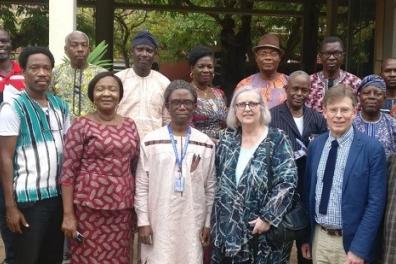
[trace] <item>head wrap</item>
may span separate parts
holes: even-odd
[[[375,74],[371,74],[363,78],[358,88],[358,93],[361,92],[362,89],[368,86],[373,86],[378,88],[385,92],[386,90],[386,86],[385,82],[380,76]]]
[[[213,52],[209,47],[203,46],[196,46],[198,47],[194,47],[190,52],[187,57],[188,60],[190,65],[193,66],[195,65],[200,58],[208,56],[212,57],[214,56]]]
[[[156,40],[152,34],[149,31],[145,30],[146,31],[142,31],[138,32],[132,40],[132,48],[136,47],[138,45],[148,45],[156,49],[157,47],[158,49],[158,44]]]

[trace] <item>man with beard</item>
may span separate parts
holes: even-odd
[[[344,84],[349,86],[356,92],[360,83],[360,79],[356,76],[348,72],[344,71],[340,68],[343,63],[345,54],[342,40],[335,36],[329,36],[322,41],[319,54],[319,57],[323,66],[323,70],[311,75],[311,92],[306,105],[320,112],[323,112],[322,102],[325,92],[332,87],[339,84]]]
[[[52,88],[55,94],[59,96],[67,102],[71,113],[74,117],[87,114],[94,109],[92,104],[87,95],[88,88],[88,84],[95,75],[106,70],[98,66],[88,63],[87,59],[90,51],[88,35],[80,31],[74,31],[66,36],[64,49],[69,61],[55,67],[53,73],[53,81]]]
[[[298,170],[298,176],[297,191],[301,197],[302,196],[307,149],[310,142],[314,137],[327,131],[326,121],[320,113],[304,105],[310,92],[310,78],[308,74],[303,71],[294,71],[289,77],[288,83],[285,87],[287,98],[285,102],[271,109],[271,121],[270,126],[278,128],[286,132],[293,147],[294,153],[294,157]],[[301,245],[300,241],[297,241],[298,264],[311,263],[311,261],[303,258],[300,249]]]
[[[262,36],[258,42],[257,46],[253,47],[253,51],[255,54],[255,58],[258,69],[259,67],[259,72],[248,77],[239,82],[235,90],[236,91],[246,86],[250,86],[256,89],[261,89],[261,93],[264,101],[268,106],[270,108],[280,104],[286,100],[286,94],[284,88],[287,82],[287,76],[277,71],[282,56],[284,52],[280,47],[280,42],[278,36],[269,33]]]
[[[67,104],[57,96],[47,93],[51,80],[54,63],[53,55],[47,48],[37,47],[28,47],[23,50],[19,57],[19,62],[22,69],[26,84],[25,91],[21,92],[2,105],[0,115],[0,176],[4,193],[7,226],[13,234],[13,246],[16,264],[54,263],[61,263],[63,247],[63,234],[60,227],[62,220],[62,203],[60,195],[59,182],[61,163],[63,152],[63,137],[70,124],[69,114]]]
[[[158,44],[153,35],[147,31],[141,31],[136,34],[132,41],[131,51],[133,63],[132,67],[115,74],[122,80],[124,88],[124,95],[118,107],[118,113],[123,116],[132,118],[136,123],[140,138],[144,138],[147,133],[163,126],[169,119],[169,115],[164,104],[164,92],[169,82],[167,78],[159,72],[152,69],[154,58],[158,51]]]
[[[389,113],[394,117],[396,117],[396,107],[394,107],[396,103],[396,58],[388,58],[383,61],[381,71],[381,75],[384,80],[385,80],[386,86],[386,95],[383,108],[381,110],[385,112]]]

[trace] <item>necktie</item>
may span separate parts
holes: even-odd
[[[331,148],[328,156],[324,173],[322,193],[319,208],[319,213],[322,214],[327,214],[327,211],[330,194],[331,189],[333,180],[334,173],[337,156],[338,143],[336,139],[331,142]]]
[[[334,80],[332,79],[328,79],[328,86],[327,84],[328,88],[330,88],[334,86]]]

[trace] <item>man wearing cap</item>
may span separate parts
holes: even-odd
[[[93,106],[89,99],[87,94],[88,88],[88,84],[95,75],[106,70],[104,68],[88,63],[88,57],[90,49],[89,46],[89,38],[84,32],[78,31],[73,31],[66,36],[64,50],[69,60],[55,67],[53,71],[52,89],[54,93],[63,99],[67,102],[71,113],[74,117],[87,114],[93,110]]]
[[[322,101],[326,90],[338,84],[344,84],[349,86],[356,92],[360,83],[360,78],[346,71],[344,71],[340,68],[343,63],[345,54],[343,42],[339,37],[333,36],[327,36],[321,43],[319,55],[320,60],[323,66],[323,70],[311,75],[311,85],[312,89],[307,102],[307,106],[312,108],[317,111],[323,112]]]
[[[248,77],[239,82],[235,90],[236,91],[243,87],[250,86],[257,89],[261,89],[261,93],[264,100],[268,105],[269,109],[280,104],[286,100],[286,94],[284,88],[287,82],[287,75],[277,72],[283,51],[280,47],[279,38],[273,34],[269,33],[262,36],[259,41],[257,46],[253,47],[253,51],[255,54],[255,60],[260,72],[259,72]]]
[[[132,41],[131,51],[133,63],[132,67],[124,70],[116,74],[122,80],[124,88],[124,95],[117,110],[120,115],[134,119],[141,139],[149,132],[161,127],[169,120],[169,115],[164,104],[164,91],[170,82],[164,75],[152,69],[154,58],[158,50],[158,45],[153,35],[147,31],[141,31],[136,34]]]
[[[390,113],[393,117],[396,117],[396,58],[388,58],[383,61],[381,69],[381,77],[385,80],[386,84],[386,97],[385,99],[383,108],[381,110],[384,112]]]

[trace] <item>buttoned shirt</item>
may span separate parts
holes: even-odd
[[[310,76],[311,82],[311,89],[309,97],[306,103],[307,106],[310,107],[319,112],[323,112],[322,101],[325,93],[328,88],[328,79],[326,79],[322,71],[315,73]],[[349,85],[356,93],[361,81],[357,76],[356,76],[346,71],[340,70],[338,78],[333,80],[333,86],[340,84]]]
[[[342,191],[344,172],[349,154],[350,149],[353,139],[354,131],[352,126],[345,134],[337,139],[333,137],[330,132],[328,138],[324,146],[320,160],[317,173],[317,180],[315,196],[315,219],[318,224],[327,228],[336,229],[342,229],[342,215],[341,211]],[[319,206],[322,194],[324,173],[329,153],[331,147],[331,143],[333,140],[337,140],[339,145],[337,152],[337,157],[329,200],[327,214],[319,214]]]

